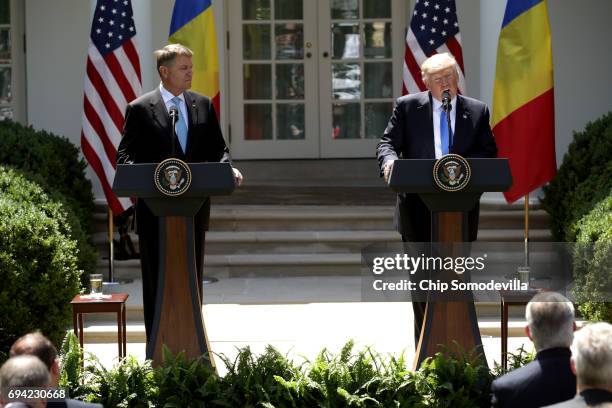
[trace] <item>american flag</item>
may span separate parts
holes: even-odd
[[[409,27],[407,31],[406,41],[405,58],[403,69],[403,94],[416,93],[427,89],[421,78],[420,67],[424,60],[434,54],[446,52],[452,54],[457,61],[460,69],[459,76],[459,89],[461,93],[465,93],[465,86],[464,67],[462,55],[461,39],[454,0],[416,0],[416,2]]]
[[[118,215],[132,205],[130,198],[117,198],[111,189],[116,167],[116,153],[121,137],[124,121],[124,114],[127,104],[141,94],[141,78],[139,58],[134,45],[134,38],[136,33],[130,0],[98,0],[94,14],[90,36],[84,90],[84,106],[82,122],[81,145],[84,155],[99,179],[105,194],[107,202],[114,214]]]

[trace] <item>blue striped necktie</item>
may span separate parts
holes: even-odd
[[[187,136],[188,131],[184,117],[180,108],[182,100],[177,96],[171,99],[175,106],[178,111],[178,118],[175,124],[175,128],[178,139],[182,149],[185,154],[186,150]]]
[[[449,130],[447,120],[446,118],[447,116],[446,112],[442,109],[440,116],[440,130],[441,148],[442,156],[449,154]]]

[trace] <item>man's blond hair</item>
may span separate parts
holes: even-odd
[[[438,53],[440,54],[435,54],[428,58],[422,63],[421,68],[421,73],[423,81],[426,81],[432,73],[437,72],[449,68],[453,68],[456,75],[458,75],[457,61],[455,59],[451,54],[447,53]]]
[[[158,73],[161,66],[168,66],[172,64],[178,55],[190,57],[193,56],[193,52],[185,46],[180,44],[169,44],[161,49],[154,51]]]

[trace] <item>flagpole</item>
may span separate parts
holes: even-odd
[[[530,262],[529,261],[529,193],[525,194],[524,209],[524,243],[525,267],[529,267]]]
[[[109,278],[108,282],[114,282],[114,230],[113,217],[113,213],[110,207],[108,207],[108,230],[109,258],[108,256],[109,262]]]

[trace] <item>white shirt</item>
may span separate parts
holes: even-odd
[[[162,83],[160,83],[159,88],[168,113],[171,107],[175,106],[175,103],[171,100],[176,96],[164,88]],[[189,128],[189,123],[187,113],[187,109],[184,94],[178,96],[182,102],[179,107],[181,115],[185,122],[187,129]]]
[[[442,107],[442,103],[434,98],[432,98],[433,104],[433,115],[432,115],[434,134],[434,138],[435,158],[438,159],[442,156],[442,152],[440,130],[440,117],[443,110]],[[451,125],[452,132],[453,138],[455,133],[456,103],[457,97],[455,96],[451,101],[451,106],[452,108],[450,113]]]

